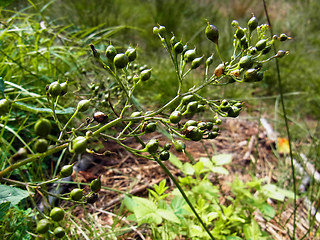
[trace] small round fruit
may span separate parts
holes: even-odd
[[[140,77],[142,82],[143,81],[147,81],[149,78],[150,80],[151,74],[152,69],[151,71],[151,69],[147,69],[142,71]]]
[[[217,28],[213,25],[208,23],[208,24],[205,30],[205,33],[208,39],[216,44],[218,44],[219,34],[219,32]]]
[[[98,111],[99,112],[95,112],[93,116],[94,120],[99,123],[103,123],[104,121],[108,119],[108,117],[105,113]]]
[[[35,146],[35,151],[39,153],[43,153],[47,151],[48,147],[48,145],[49,145],[47,140],[45,139],[38,139],[36,142],[34,148]]]
[[[77,137],[72,141],[72,151],[78,154],[79,154],[86,151],[87,145],[87,139],[85,137],[81,136]]]
[[[288,37],[285,33],[281,33],[283,34],[280,34],[279,40],[281,41],[285,41],[292,38]]]
[[[60,177],[63,178],[71,176],[73,172],[73,165],[64,165],[61,169],[60,173]]]
[[[78,201],[82,199],[83,195],[83,190],[78,188],[76,188],[72,190],[70,194],[70,198],[75,201]]]
[[[257,28],[258,24],[258,20],[254,15],[248,22],[248,27],[251,32],[255,30]]]
[[[214,59],[213,60],[213,56],[212,55],[208,57],[206,61],[206,66],[208,66],[212,64]]]
[[[50,216],[53,221],[57,221],[57,222],[62,220],[64,217],[64,210],[58,207],[54,207],[50,212]]]
[[[39,119],[36,123],[34,127],[35,134],[41,137],[45,137],[50,133],[51,129],[51,124],[49,120],[41,118],[42,119]]]
[[[190,126],[197,126],[198,122],[194,120],[189,120],[184,124],[183,129],[186,129]]]
[[[47,232],[48,232],[50,225],[50,221],[47,219],[41,219],[37,224],[36,231],[41,234],[43,234]]]
[[[183,52],[183,44],[181,42],[177,42],[174,46],[174,50],[176,54],[179,54]]]
[[[117,54],[117,50],[116,49],[113,45],[109,45],[106,50],[105,54],[108,59],[112,61]]]
[[[244,77],[244,81],[247,82],[254,82],[261,81],[263,78],[263,74],[262,72],[258,72],[257,69],[252,69],[254,68],[250,69],[249,69],[245,72]]]
[[[147,124],[145,128],[145,132],[148,133],[154,132],[156,130],[157,124],[155,122],[151,122]]]
[[[85,112],[87,109],[88,111],[88,109],[90,105],[90,100],[83,100],[79,101],[79,102],[77,106],[78,111],[83,112]]]
[[[220,64],[215,68],[214,73],[216,77],[220,77],[224,72],[224,66],[225,68],[224,64]]]
[[[161,161],[165,161],[169,159],[170,157],[170,152],[166,150],[164,150],[160,152],[159,157]]]
[[[191,50],[187,50],[184,54],[184,58],[185,62],[191,62],[195,59],[196,55],[196,53],[195,49],[189,49]]]
[[[182,152],[185,148],[186,146],[184,142],[180,140],[178,140],[173,143],[176,151],[178,152]]]
[[[65,236],[65,231],[62,227],[58,227],[54,229],[54,233],[55,237],[60,238],[61,238]]]
[[[125,53],[127,55],[129,63],[130,62],[131,62],[135,60],[137,56],[136,49],[131,47],[129,47]]]
[[[266,39],[262,39],[258,41],[255,46],[258,51],[259,51],[263,50],[266,46],[267,40]]]
[[[203,57],[198,57],[200,58],[196,58],[192,61],[191,65],[191,69],[195,69],[199,67],[201,64]]]
[[[207,123],[205,122],[199,122],[197,126],[200,130],[206,130],[207,128]]]
[[[179,123],[182,118],[182,115],[180,111],[173,111],[170,116],[169,118],[170,122],[175,124]]]
[[[86,197],[87,204],[88,203],[92,204],[95,203],[98,199],[98,194],[94,193],[90,194]]]
[[[156,139],[151,139],[146,145],[146,149],[150,154],[151,152],[151,154],[156,152],[159,146],[159,141]]]
[[[1,99],[0,102],[0,115],[4,115],[9,112],[10,105],[10,101],[6,99]]]
[[[68,86],[67,82],[64,82],[60,84],[61,88],[61,93],[60,94],[61,96],[65,95],[68,91]]]
[[[158,29],[159,29],[159,34],[163,34],[162,35],[166,33],[166,28],[165,27],[160,25]]]
[[[54,82],[53,82],[49,85],[49,89],[48,90],[49,94],[53,97],[56,97],[60,95],[61,93],[61,85],[56,81]]]
[[[193,101],[188,103],[186,112],[189,113],[195,113],[198,107],[198,103],[197,101]]]
[[[262,54],[266,54],[269,53],[272,47],[272,45],[268,45],[262,50]]]
[[[236,36],[239,40],[240,39],[244,36],[244,30],[242,28],[238,28],[236,31]]]
[[[129,61],[127,55],[126,55],[122,53],[118,54],[114,57],[114,60],[113,60],[116,67],[121,69],[122,68],[126,67]]]
[[[213,123],[211,122],[206,122],[206,128],[207,130],[211,130],[213,127]]]
[[[171,148],[171,144],[170,143],[166,143],[163,147],[164,150],[169,150]]]
[[[96,193],[100,191],[101,189],[101,182],[100,178],[96,178],[98,179],[93,179],[95,180],[91,181],[90,186],[91,191]]]
[[[248,69],[249,68],[253,65],[253,61],[251,57],[249,56],[244,56],[239,60],[239,64],[240,68]]]
[[[207,137],[208,139],[212,139],[216,138],[219,134],[218,132],[210,132]]]

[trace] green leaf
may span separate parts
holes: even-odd
[[[211,168],[211,171],[215,173],[220,174],[228,175],[229,173],[229,171],[223,167],[220,167],[219,166]]]
[[[1,91],[3,98],[5,96],[4,92],[5,86],[4,85],[4,81],[2,77],[0,77],[0,93]]]
[[[162,222],[162,218],[157,212],[157,208],[155,204],[151,201],[150,200],[138,197],[133,197],[132,199],[136,204],[136,206],[134,208],[134,213],[136,217],[138,224],[140,225],[144,223],[148,223],[149,224],[153,223],[155,224],[159,224]]]
[[[170,153],[170,156],[169,161],[176,167],[181,170],[182,170],[183,166],[183,164],[174,154]]]
[[[249,224],[245,224],[243,227],[243,231],[246,239],[249,240],[261,240],[260,235],[261,237],[261,233],[259,225],[257,224],[255,220],[251,220],[251,223]]]
[[[10,207],[10,202],[3,202],[5,203],[1,203],[0,206],[0,220],[2,220],[2,219],[6,214]]]
[[[273,207],[266,203],[263,204],[259,206],[258,207],[260,211],[263,215],[264,218],[269,221],[273,218],[274,218],[274,217],[276,213]]]
[[[241,240],[243,239],[237,236],[228,236],[227,235],[226,240]]]
[[[175,215],[173,211],[168,210],[164,209],[158,209],[157,212],[161,217],[169,221],[176,223],[180,223],[180,221],[176,215]]]
[[[13,105],[14,107],[19,109],[23,111],[30,112],[35,114],[46,113],[52,113],[52,110],[49,108],[41,108],[35,107],[19,102],[15,102]],[[55,110],[55,113],[59,115],[67,114],[71,114],[74,113],[75,109],[76,108],[70,107],[69,107],[62,110]]]
[[[285,197],[293,199],[294,197],[294,193],[290,191],[283,189],[280,188],[273,184],[267,184],[261,187],[261,192],[265,194],[267,197],[280,201],[284,201],[285,199]]]
[[[232,162],[232,154],[218,154],[220,155],[216,155],[212,157],[212,160],[215,165],[224,165],[228,164]]]
[[[212,162],[209,158],[205,157],[200,157],[199,162],[202,162],[204,167],[208,168],[209,169],[210,169],[215,166],[213,164]]]
[[[127,195],[125,195],[123,201],[123,202],[129,211],[134,212],[134,210],[137,204],[131,199],[133,198],[131,198]]]
[[[188,162],[183,165],[183,170],[182,170],[184,174],[189,175],[193,175],[195,171],[192,165]]]
[[[14,1],[12,0],[0,0],[0,7],[5,7],[9,5],[10,4],[12,4],[10,3]]]
[[[29,196],[28,192],[19,188],[9,186],[0,184],[0,203],[9,202],[12,204],[10,205],[15,205],[19,203],[22,199],[26,198]]]

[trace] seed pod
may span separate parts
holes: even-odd
[[[185,150],[186,147],[184,142],[180,140],[176,140],[178,141],[174,141],[173,143],[176,151],[179,152],[183,152],[181,151]]]
[[[235,20],[234,19],[231,23],[231,24],[233,27],[238,28],[239,26],[239,22]]]
[[[258,20],[254,15],[248,22],[248,27],[250,32],[254,31],[257,27],[258,25]]]
[[[60,177],[63,178],[71,176],[73,172],[73,165],[64,165],[61,169],[60,173]]]
[[[71,149],[70,152],[78,154],[85,152],[87,147],[87,139],[85,137],[81,136],[77,137],[72,141]]]
[[[65,95],[68,91],[68,86],[67,82],[64,82],[60,84],[61,90],[60,96],[61,94],[61,96]]]
[[[117,51],[115,47],[113,45],[109,45],[106,50],[105,54],[108,59],[112,61],[113,61],[114,57],[117,55]]]
[[[93,116],[94,120],[99,123],[103,123],[104,121],[108,119],[108,116],[102,112],[98,111],[99,112],[95,112]]]
[[[283,34],[280,34],[279,40],[281,41],[285,41],[289,39],[291,39],[291,37],[288,37],[285,33],[281,33]]]
[[[275,56],[276,57],[281,58],[286,55],[288,54],[288,51],[280,50],[279,50]]]
[[[266,41],[266,39],[262,39],[258,41],[255,46],[258,51],[259,51],[263,50],[266,46],[267,39]]]
[[[115,55],[117,56],[115,56],[113,61],[114,61],[115,66],[120,69],[126,67],[129,61],[127,55],[126,55],[122,53],[118,54]]]
[[[191,101],[193,102],[189,102],[187,106],[187,110],[186,110],[185,114],[190,113],[195,113],[197,110],[198,106],[198,102],[196,101]]]
[[[189,102],[197,100],[197,97],[196,99],[195,95],[190,94],[185,96],[181,99],[181,103],[184,105],[188,104]]]
[[[249,50],[250,55],[255,55],[257,52],[257,48],[255,47],[250,47]]]
[[[240,71],[241,70],[237,69],[230,72],[230,74],[231,76],[236,77],[240,76]]]
[[[171,148],[171,144],[170,143],[166,143],[163,147],[163,150],[169,150]]]
[[[189,62],[193,61],[194,60],[196,56],[196,52],[195,49],[189,49],[191,50],[187,50],[184,54],[184,61],[188,63]]]
[[[11,160],[12,162],[24,159],[26,158],[28,153],[26,149],[24,148],[19,148],[19,149],[11,158]]]
[[[10,108],[10,101],[6,99],[1,99],[0,102],[0,116],[3,115],[4,115],[8,113]]]
[[[83,189],[76,188],[72,190],[70,194],[70,198],[75,201],[78,201],[82,199],[83,195]]]
[[[257,82],[262,80],[263,78],[263,73],[258,71],[257,69],[249,69],[245,72],[244,77],[244,81],[247,82]]]
[[[248,42],[245,36],[243,37],[242,37],[240,41],[240,46],[241,44],[242,49],[247,49],[248,47]]]
[[[170,116],[169,118],[170,122],[175,124],[180,122],[181,118],[182,120],[182,115],[180,111],[173,111]]]
[[[208,24],[205,30],[205,33],[208,39],[218,45],[219,33],[218,29],[213,25],[208,23]]]
[[[152,69],[147,69],[142,71],[140,77],[142,82],[143,81],[147,81],[149,78],[150,80],[151,74]]]
[[[64,218],[64,214],[65,214],[64,210],[58,207],[54,207],[50,212],[50,216],[53,221],[57,221],[57,222],[62,220]]]
[[[98,199],[98,194],[94,193],[89,194],[86,198],[86,202],[90,204],[91,204],[95,203]]]
[[[262,50],[262,54],[266,54],[270,52],[272,45],[268,45]]]
[[[61,227],[57,227],[54,229],[54,233],[55,237],[59,238],[63,238],[65,235],[65,230]]]
[[[145,128],[145,132],[148,133],[154,132],[156,130],[157,124],[155,122],[151,122],[147,124]]]
[[[166,28],[165,27],[160,25],[158,29],[160,35],[162,35],[166,34]]]
[[[224,72],[224,64],[220,64],[215,68],[214,72],[216,77],[220,77]]]
[[[161,161],[165,161],[169,159],[170,157],[170,152],[166,150],[164,150],[160,152],[159,157]]]
[[[198,122],[194,120],[188,120],[184,125],[182,129],[184,130],[188,128],[190,126],[197,126]]]
[[[48,145],[49,145],[47,140],[45,139],[38,139],[36,142],[34,147],[36,152],[41,153],[43,153],[47,151],[48,147]]]
[[[95,180],[91,181],[90,186],[91,191],[96,193],[100,191],[101,187],[101,183],[100,178],[96,178],[98,179],[93,179]]]
[[[93,44],[90,44],[90,46],[92,50],[94,57],[98,59],[100,58],[100,54],[96,49]]]
[[[41,234],[46,234],[44,233],[48,232],[50,225],[50,221],[47,219],[41,219],[37,224],[37,226],[36,231]]]
[[[213,57],[211,54],[211,56],[207,58],[206,62],[206,66],[210,66],[213,62]]]
[[[211,131],[213,127],[213,123],[211,122],[207,122],[206,125],[206,129],[210,131],[210,129]]]
[[[126,52],[124,53],[127,55],[129,63],[130,62],[131,62],[135,60],[137,56],[136,49],[134,48],[130,48],[132,47],[128,48]]]
[[[235,33],[237,38],[240,39],[244,36],[244,30],[243,29],[239,27],[236,31],[236,33]]]
[[[61,93],[61,85],[56,81],[54,82],[52,82],[49,86],[48,90],[49,94],[53,97],[56,97],[60,95]]]
[[[156,139],[151,139],[146,145],[146,149],[150,154],[151,152],[151,154],[156,152],[159,146],[159,141]]]
[[[159,35],[159,28],[157,27],[153,27],[153,34],[157,35],[158,33]]]
[[[174,47],[177,42],[178,44],[177,38],[173,35],[170,40],[171,46]]]
[[[200,58],[196,58],[192,61],[191,65],[191,69],[195,69],[199,67],[201,64],[203,57],[198,57]]]
[[[90,100],[83,100],[79,101],[79,102],[77,106],[77,110],[81,112],[85,112],[87,109],[88,111],[88,109],[90,105]]]
[[[45,137],[50,133],[51,129],[51,124],[49,120],[41,118],[42,119],[39,119],[36,123],[34,127],[35,134],[41,137]]]
[[[183,52],[183,44],[181,42],[177,42],[174,46],[174,50],[176,54],[179,54]]]
[[[239,60],[239,64],[240,68],[248,69],[249,68],[253,65],[253,61],[251,57],[249,56],[244,56]]]
[[[234,117],[232,118],[238,117],[241,110],[241,109],[234,106],[232,106],[228,112],[228,117]]]
[[[206,130],[207,129],[207,125],[206,122],[199,122],[197,126],[197,128],[199,128],[201,130]]]
[[[209,132],[207,137],[208,139],[212,139],[216,138],[219,134],[218,132]]]

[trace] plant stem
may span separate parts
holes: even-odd
[[[285,125],[288,139],[289,147],[289,151],[291,167],[293,184],[294,200],[294,215],[292,239],[296,239],[295,235],[296,227],[296,221],[297,201],[296,203],[297,199],[296,193],[297,194],[296,184],[295,167],[294,169],[293,157],[291,141],[291,136],[287,117],[286,110],[284,102],[283,91],[280,72],[278,58],[275,58],[276,67],[277,73],[278,83],[280,96],[282,109],[284,117]],[[265,12],[270,31],[271,36],[273,36],[273,33],[271,23],[269,17],[265,0],[262,0],[263,2]],[[273,43],[273,49],[275,54],[277,53],[277,49]]]
[[[215,239],[214,238],[209,230],[195,209],[187,196],[176,179],[168,169],[162,162],[162,161],[155,157],[154,158],[160,166],[170,178],[178,189],[189,206],[199,221],[200,223],[206,231],[207,232],[211,239]]]

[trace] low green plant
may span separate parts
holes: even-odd
[[[203,213],[204,209],[213,207],[218,205],[206,206],[206,199],[215,202],[217,195],[213,192],[206,196],[202,188],[213,185],[205,178],[192,187],[192,192],[183,190],[184,182],[179,183],[163,162],[170,157],[170,145],[160,145],[159,140],[149,135],[159,127],[168,133],[169,141],[177,151],[186,151],[186,141],[199,141],[203,139],[212,139],[218,136],[222,117],[237,117],[242,109],[243,102],[235,100],[211,99],[202,96],[201,90],[222,85],[248,83],[261,81],[266,70],[266,63],[275,58],[282,58],[288,53],[281,50],[274,55],[268,55],[271,46],[281,38],[276,36],[270,38],[265,35],[269,27],[265,24],[258,25],[257,19],[253,17],[248,23],[248,27],[241,27],[237,21],[231,22],[235,30],[232,55],[227,59],[220,54],[219,29],[208,22],[204,34],[215,47],[220,64],[213,66],[213,52],[206,56],[199,56],[195,48],[189,48],[183,41],[179,41],[173,34],[168,33],[165,27],[160,25],[154,27],[153,32],[160,40],[171,60],[176,76],[175,96],[163,105],[144,111],[135,98],[136,89],[153,80],[153,68],[137,64],[136,49],[132,47],[124,48],[114,48],[109,45],[103,52],[90,43],[95,63],[111,78],[114,88],[107,90],[107,103],[108,111],[95,113],[91,109],[99,108],[100,101],[96,100],[95,95],[90,99],[78,96],[76,108],[65,108],[64,98],[75,94],[70,92],[71,82],[54,79],[35,95],[30,89],[26,90],[29,96],[44,97],[40,102],[43,106],[41,110],[21,104],[21,97],[13,91],[3,97],[8,101],[2,109],[1,119],[3,128],[1,136],[4,140],[4,131],[10,129],[10,119],[17,114],[36,113],[43,117],[39,120],[28,122],[27,116],[21,130],[28,132],[30,137],[22,136],[22,132],[15,136],[24,144],[23,149],[14,156],[8,156],[0,171],[0,179],[7,184],[18,185],[28,190],[29,197],[34,209],[39,210],[35,215],[37,226],[33,234],[37,235],[61,237],[69,232],[60,221],[67,215],[65,209],[59,208],[59,216],[51,216],[50,212],[57,208],[49,204],[48,197],[52,196],[61,200],[71,202],[74,206],[93,203],[100,188],[99,179],[93,180],[88,192],[78,187],[65,194],[56,194],[48,191],[48,185],[53,183],[70,174],[71,170],[66,171],[61,161],[65,154],[70,155],[69,169],[75,161],[75,156],[85,152],[94,153],[93,144],[101,139],[113,141],[130,153],[158,163],[175,185],[188,206],[187,211],[195,216],[192,227],[185,230],[191,237],[214,238],[239,234],[241,231],[250,233],[258,231],[250,215],[243,216],[244,223],[248,223],[247,228],[228,225],[234,217],[233,212],[238,207],[236,199],[231,207],[220,208],[220,215],[227,215],[226,219],[222,218],[221,223],[211,224],[212,217]],[[167,209],[150,204],[149,208],[153,211],[150,217],[154,224],[160,224],[163,219],[176,223],[180,220]],[[42,166],[49,156],[59,155],[55,172],[46,178]],[[187,90],[183,87],[190,73],[197,71],[202,80]],[[161,183],[154,192],[150,192],[158,203],[162,201],[165,184]],[[38,195],[46,203],[43,211],[38,209],[34,195]],[[141,146],[134,149],[125,143],[127,139],[135,139]],[[24,91],[18,84],[13,85],[10,81],[3,81],[4,94],[10,85]],[[211,121],[202,121],[200,115],[203,111],[211,113]],[[24,168],[30,171],[28,179],[15,173]],[[139,216],[144,216],[150,209],[145,213],[135,213],[138,223],[145,223]],[[195,166],[186,166],[185,172],[198,167],[200,175],[202,169],[200,165]],[[213,166],[210,170],[223,173],[225,169]],[[151,200],[135,198],[142,206]],[[197,191],[205,196],[199,199],[192,194]],[[221,232],[221,226],[230,228],[227,232]],[[88,115],[86,120],[81,119],[81,114]],[[69,215],[70,223],[77,225]],[[242,208],[237,215],[242,217]],[[252,19],[257,23],[252,26]],[[142,141],[143,134],[147,140]],[[201,68],[205,73],[200,74]]]

